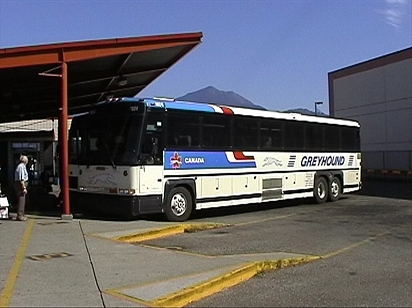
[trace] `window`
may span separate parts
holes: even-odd
[[[188,148],[199,147],[199,118],[198,114],[194,113],[193,114],[178,112],[169,112],[167,116],[168,120],[167,133],[167,146],[171,148]]]
[[[282,149],[282,123],[276,120],[272,121],[266,120],[262,120],[260,126],[260,143],[259,145],[261,149],[273,150],[277,150]]]
[[[141,148],[141,160],[148,164],[154,164],[158,165],[163,163],[162,142],[162,134],[163,128],[162,113],[149,113],[146,122],[146,130],[145,135],[142,141]]]
[[[305,148],[306,150],[317,151],[321,151],[323,148],[323,126],[319,124],[313,123],[308,123],[306,126]]]
[[[359,142],[359,130],[356,128],[342,128],[341,130],[342,142],[341,146],[341,150],[346,151],[355,151],[360,149]]]
[[[295,122],[287,122],[289,123],[285,123],[285,149],[290,150],[303,150],[304,146],[304,127],[303,123]]]
[[[339,127],[330,125],[328,125],[325,129],[324,134],[325,132],[325,150],[328,151],[339,151],[340,149],[340,131]]]
[[[206,115],[202,117],[202,147],[207,148],[217,148],[215,149],[230,148],[230,119],[232,118],[225,115],[216,114],[211,115]]]
[[[257,149],[258,145],[258,123],[257,119],[251,119],[243,117],[236,117],[234,120],[234,128],[233,132],[234,144],[234,148],[241,149]]]

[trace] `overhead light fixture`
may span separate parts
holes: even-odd
[[[127,81],[128,82],[126,77],[119,77],[118,81],[118,85],[121,86],[123,86],[127,85]]]

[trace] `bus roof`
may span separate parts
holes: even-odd
[[[298,113],[281,112],[240,107],[226,106],[212,103],[208,103],[187,101],[182,101],[170,98],[123,98],[119,98],[110,100],[105,102],[114,102],[145,103],[148,108],[157,108],[192,111],[216,113],[239,115],[266,118],[271,118],[296,121],[302,121],[316,123],[330,124],[348,126],[357,127],[361,126],[357,121],[345,119],[327,117],[311,115],[305,115]]]

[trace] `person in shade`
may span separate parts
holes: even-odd
[[[15,170],[14,181],[14,188],[17,199],[17,214],[16,221],[24,221],[28,219],[25,216],[25,204],[27,192],[28,174],[26,167],[28,160],[27,156],[21,154],[20,158],[20,162],[17,166]]]

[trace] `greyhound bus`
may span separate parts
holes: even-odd
[[[200,103],[161,98],[144,99],[138,98],[116,98],[99,103],[88,113],[73,117],[69,134],[69,182],[71,203],[74,209],[80,211],[94,210],[131,217],[155,213],[164,213],[170,221],[186,221],[194,210],[246,204],[252,206],[257,203],[311,197],[319,203],[338,200],[342,194],[356,191],[361,188],[360,126],[358,122],[342,119],[226,106],[208,103]]]

